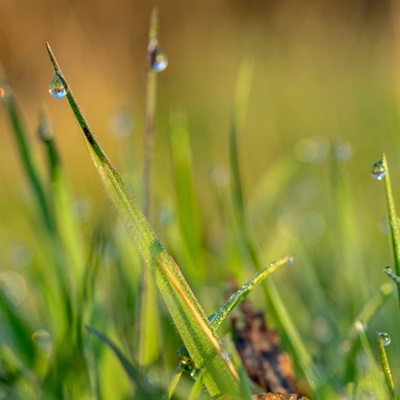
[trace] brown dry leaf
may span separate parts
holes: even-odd
[[[264,393],[262,394],[256,394],[251,397],[255,400],[260,400],[264,399],[269,400],[307,400],[309,399],[305,397],[297,394],[292,394],[272,393]]]
[[[235,313],[231,320],[235,346],[242,361],[242,364],[249,378],[262,389],[270,393],[262,394],[252,398],[259,399],[280,400],[278,399],[301,399],[305,400],[306,398],[296,394],[290,393],[298,393],[298,389],[294,379],[294,375],[289,355],[283,352],[279,344],[279,336],[277,331],[269,329],[261,312],[254,309],[246,299],[238,306],[240,313]]]

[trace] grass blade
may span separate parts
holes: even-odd
[[[393,195],[391,182],[389,168],[385,152],[383,153],[382,158],[383,167],[385,172],[385,183],[387,203],[392,244],[394,260],[395,272],[398,277],[400,274],[400,232],[397,214]],[[398,287],[398,295],[399,307],[400,305],[400,287]]]
[[[6,104],[18,149],[25,172],[32,189],[38,205],[39,210],[45,226],[50,233],[54,232],[54,226],[48,202],[40,176],[38,168],[34,159],[32,150],[24,124],[16,102],[11,90],[8,85],[0,82],[0,86],[4,86],[8,92],[3,97]],[[4,80],[3,76],[0,76],[0,80]]]
[[[229,363],[222,358],[221,351],[216,335],[204,312],[176,264],[168,254],[149,224],[129,190],[118,173],[112,165],[98,143],[71,91],[57,63],[48,43],[46,42],[47,49],[56,74],[60,77],[63,85],[67,92],[67,97],[73,113],[83,134],[93,161],[105,188],[127,229],[134,243],[146,264],[151,271],[177,328],[192,358],[200,368],[206,368],[204,382],[211,396],[219,396],[225,394],[238,392],[238,384]]]
[[[260,271],[262,267],[247,221],[241,183],[238,153],[237,136],[239,129],[243,123],[246,104],[247,95],[249,91],[251,74],[252,69],[250,64],[244,63],[239,72],[233,110],[231,119],[230,136],[230,161],[232,177],[232,189],[234,206],[241,236],[250,258],[257,270]],[[290,346],[298,364],[307,378],[310,384],[315,390],[322,385],[322,379],[313,364],[311,355],[307,350],[300,337],[297,330],[286,309],[278,291],[271,281],[267,283],[266,296],[268,301],[271,306],[271,312],[276,318],[283,331],[282,333],[288,337]]]
[[[396,399],[395,389],[390,368],[389,363],[386,352],[385,347],[390,344],[390,338],[387,333],[381,332],[377,332],[376,334],[378,345],[380,359],[388,391],[392,400]]]

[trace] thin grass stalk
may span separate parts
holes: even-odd
[[[206,334],[193,316],[193,311],[202,318],[206,327],[217,337],[204,312],[176,264],[168,254],[149,224],[129,190],[117,171],[112,165],[97,141],[57,63],[49,44],[46,42],[47,49],[54,69],[66,91],[67,99],[84,137],[91,157],[108,194],[119,214],[140,254],[153,275],[178,330],[191,356],[199,367],[207,369],[204,380],[205,385],[211,396],[220,396],[226,394],[238,393],[239,387],[228,365],[228,361],[222,358],[208,339]],[[192,306],[190,311],[181,297],[183,293],[189,300]],[[174,284],[165,273],[165,269],[168,269],[168,274],[174,277]],[[181,289],[181,293],[178,294],[175,288],[176,283]]]
[[[51,236],[55,230],[48,201],[40,175],[39,170],[34,159],[32,150],[28,139],[28,135],[21,115],[14,97],[11,90],[6,83],[0,82],[0,86],[4,86],[6,91],[3,97],[6,104],[14,135],[21,158],[22,163],[29,182],[38,205],[39,210],[45,227]],[[3,81],[4,77],[0,75],[0,79]]]
[[[234,206],[241,235],[251,260],[258,271],[263,267],[259,257],[251,235],[246,216],[240,173],[237,139],[237,135],[239,130],[243,125],[252,72],[252,63],[244,62],[239,72],[231,120],[230,133],[230,163],[232,175],[232,187]],[[289,341],[297,362],[312,387],[318,396],[318,389],[322,384],[322,379],[314,366],[311,355],[307,350],[295,326],[286,309],[278,291],[272,282],[267,282],[265,286],[265,294],[268,301],[271,306],[272,313],[278,321]]]
[[[398,219],[395,204],[393,195],[389,168],[385,152],[382,155],[382,162],[386,173],[385,176],[385,183],[387,203],[391,236],[392,247],[393,251],[395,271],[396,275],[400,277],[400,232]],[[399,309],[400,307],[400,288],[398,285],[398,295]]]
[[[140,366],[145,367],[151,365],[161,354],[160,342],[161,332],[157,300],[157,294],[155,284],[148,269],[142,267],[141,285],[138,314],[139,316],[137,348],[138,352],[137,356]],[[157,85],[157,72],[151,66],[151,53],[157,41],[158,21],[158,9],[154,6],[150,19],[148,53],[148,61],[146,77],[144,140],[143,185],[143,212],[147,220],[151,221],[151,191],[152,183],[151,175],[153,155],[154,131],[154,122],[156,107]]]
[[[385,377],[386,385],[390,395],[391,400],[397,399],[396,398],[395,388],[388,359],[385,348],[385,346],[389,343],[384,341],[388,339],[383,339],[385,334],[381,332],[377,332],[376,334],[378,345],[379,355],[383,372]]]

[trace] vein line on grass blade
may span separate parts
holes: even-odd
[[[206,333],[210,330],[217,341],[214,331],[204,312],[176,264],[168,254],[149,224],[131,193],[117,171],[112,165],[97,141],[80,109],[70,88],[60,69],[53,53],[47,41],[46,46],[55,71],[58,75],[67,91],[66,96],[75,117],[84,135],[90,154],[108,195],[114,204],[134,243],[142,257],[154,276],[161,293],[185,345],[194,361],[198,362],[199,366],[206,369],[204,380],[205,385],[211,396],[215,397],[239,392],[239,385],[227,363],[223,360]],[[179,286],[181,295],[179,295],[175,288],[174,284]],[[199,319],[204,320],[202,325],[198,324]],[[186,302],[190,303],[191,307],[187,306]],[[160,259],[164,267],[160,266]],[[174,278],[171,283],[170,276]],[[207,328],[204,333],[203,326]],[[180,296],[184,295],[185,301]]]

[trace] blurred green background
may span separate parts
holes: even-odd
[[[251,228],[259,251],[266,263],[291,252],[297,256],[295,266],[278,271],[273,277],[304,340],[319,363],[325,364],[328,375],[334,374],[334,357],[327,361],[324,352],[332,352],[329,321],[340,318],[339,332],[344,335],[360,310],[388,279],[381,270],[386,265],[393,265],[387,226],[384,185],[371,178],[370,167],[385,151],[388,156],[395,198],[400,200],[399,113],[400,10],[398,2],[362,1],[353,2],[275,1],[159,1],[159,43],[170,59],[167,70],[159,75],[155,140],[153,209],[157,233],[179,262],[179,240],[174,239],[176,217],[174,187],[170,152],[171,116],[180,113],[186,115],[192,149],[194,179],[207,263],[199,274],[203,280],[188,279],[209,314],[225,299],[220,287],[232,273],[243,281],[252,275],[251,262],[235,255],[234,218],[224,208],[231,209],[228,141],[230,117],[238,72],[242,61],[251,59],[254,65],[246,119],[238,137],[241,175]],[[49,41],[74,92],[98,139],[116,167],[130,183],[136,196],[140,199],[148,25],[153,2],[56,2],[0,2],[0,61],[24,117],[39,158],[42,152],[37,136],[38,106],[45,101],[49,110],[65,169],[76,200],[74,204],[84,232],[89,235],[97,221],[113,213],[66,101],[51,99],[47,88],[53,72],[45,50],[44,39]],[[0,107],[0,127],[3,155],[0,159],[0,182],[2,189],[0,200],[0,239],[1,269],[16,271],[23,277],[36,254],[35,234],[32,199],[15,147],[5,107]],[[374,321],[369,333],[384,329],[392,335],[393,365],[400,368],[397,313],[394,299]],[[330,311],[321,305],[319,296],[323,297]],[[395,379],[400,380],[400,373],[394,371]]]

